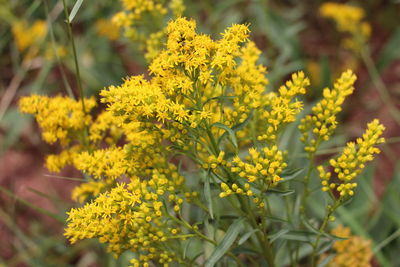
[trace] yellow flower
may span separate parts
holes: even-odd
[[[341,197],[353,196],[354,192],[353,190],[358,184],[352,181],[358,176],[365,167],[365,163],[373,160],[373,154],[380,154],[380,150],[374,146],[385,142],[381,136],[385,128],[377,119],[375,119],[367,125],[367,129],[362,138],[358,138],[355,142],[348,142],[342,153],[337,159],[331,159],[329,163],[332,167],[334,172],[339,180],[339,183],[329,182],[333,172],[327,171],[321,166],[317,168],[320,174],[323,191],[329,191],[335,188],[339,192]]]
[[[108,39],[113,40],[117,40],[119,37],[119,27],[110,21],[105,19],[100,19],[96,21],[95,26],[97,33],[101,36],[107,37]]]
[[[124,36],[139,45],[140,50],[145,53],[144,54],[147,61],[151,62],[154,57],[157,56],[161,49],[161,40],[164,39],[165,35],[162,29],[164,22],[170,13],[172,17],[178,18],[183,14],[185,7],[182,0],[171,0],[167,1],[153,0],[119,0],[122,4],[122,11],[115,14],[111,20],[113,25],[105,25],[98,31],[104,35],[109,35],[110,39],[113,38],[112,40],[117,38],[116,33],[119,33],[121,29]],[[111,29],[111,27],[117,27],[118,29],[113,31],[110,36],[110,31],[105,31],[105,29]]]
[[[330,2],[326,2],[320,6],[320,12],[322,16],[328,18],[333,19],[336,23],[338,30],[341,32],[349,33],[351,36],[345,39],[343,43],[345,47],[351,49],[356,52],[360,50],[360,46],[367,42],[370,36],[371,28],[367,22],[362,22],[365,17],[365,13],[363,9],[350,5]]]
[[[169,241],[169,236],[173,235],[168,229],[168,218],[164,213],[161,195],[154,193],[154,189],[159,188],[163,188],[166,183],[165,178],[155,173],[148,182],[133,179],[129,185],[119,184],[108,192],[101,194],[92,202],[87,204],[81,208],[72,209],[68,214],[68,225],[65,231],[65,235],[73,244],[81,239],[98,237],[101,243],[108,243],[108,252],[114,252],[117,256],[126,250],[137,252],[139,256],[132,262],[140,262],[143,264],[152,260],[156,260],[160,263],[166,263],[173,260],[174,256],[171,252],[159,245]]]
[[[31,47],[35,49],[39,49],[37,47],[47,34],[47,25],[45,21],[41,20],[37,20],[30,25],[25,21],[21,21],[17,22],[12,25],[12,30],[14,37],[16,41],[17,47],[20,52],[24,52],[26,50]]]
[[[277,138],[277,134],[279,130],[284,124],[292,122],[296,120],[296,116],[302,109],[303,103],[294,98],[298,94],[306,94],[305,86],[306,88],[310,83],[309,79],[305,76],[303,72],[299,72],[292,75],[292,80],[286,82],[286,85],[281,86],[279,89],[279,94],[271,93],[269,95],[266,103],[264,104],[266,109],[261,112],[260,117],[263,125],[267,125],[264,130],[264,134],[257,137],[260,142],[264,140],[274,142]]]
[[[333,249],[336,251],[336,256],[329,262],[328,266],[333,267],[367,267],[372,266],[370,262],[373,255],[371,245],[371,241],[363,238],[361,236],[351,235],[351,230],[348,228],[340,225],[330,232],[336,236],[347,239],[345,240],[336,241],[333,245]]]
[[[51,144],[59,140],[61,144],[65,146],[73,139],[80,139],[82,130],[91,123],[92,117],[84,113],[81,102],[67,97],[58,96],[51,98],[44,96],[32,95],[28,97],[22,97],[19,102],[20,109],[22,112],[35,115],[37,122],[43,131],[42,136],[45,141]],[[97,105],[94,98],[89,98],[85,99],[86,111],[88,112]]]
[[[274,146],[270,147],[264,147],[260,152],[254,148],[249,148],[249,155],[246,159],[246,162],[242,161],[238,156],[234,157],[230,165],[232,173],[237,173],[238,176],[245,179],[250,183],[258,183],[258,185],[262,187],[267,186],[276,186],[278,182],[282,180],[280,176],[283,170],[287,165],[284,161],[284,155],[282,151],[278,150],[278,146]]]
[[[299,128],[303,135],[301,140],[305,145],[305,151],[311,153],[315,152],[322,141],[328,141],[337,126],[336,116],[342,109],[341,107],[347,96],[349,96],[354,90],[354,82],[356,81],[356,77],[351,70],[347,70],[346,72],[342,73],[341,77],[335,82],[333,89],[325,88],[323,92],[323,99],[312,108],[312,114],[307,116],[303,119],[301,121]]]

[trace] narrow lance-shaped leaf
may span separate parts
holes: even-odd
[[[74,18],[79,10],[83,2],[83,0],[77,0],[73,8],[72,9],[72,10],[68,19],[69,21],[70,24]]]
[[[226,233],[222,241],[216,247],[212,253],[209,259],[205,262],[205,267],[212,267],[217,263],[219,259],[225,255],[228,251],[233,243],[236,239],[243,226],[244,217],[240,219],[236,220],[229,228]]]

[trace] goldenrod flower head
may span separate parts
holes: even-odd
[[[371,261],[373,255],[371,245],[371,241],[365,239],[360,236],[352,235],[350,229],[341,225],[340,225],[331,231],[331,233],[336,236],[347,239],[337,241],[333,244],[333,248],[336,252],[336,256],[329,262],[328,266],[335,267],[367,267],[371,266],[370,260]]]
[[[147,187],[143,187],[140,183],[131,183],[128,187],[124,184],[119,184],[108,192],[100,195],[92,202],[87,204],[81,208],[72,209],[68,214],[68,225],[65,231],[65,236],[73,243],[81,239],[98,237],[101,243],[108,243],[108,251],[113,252],[118,255],[127,249],[138,253],[140,262],[144,263],[153,260],[157,260],[162,263],[173,259],[173,255],[159,244],[169,241],[169,236],[173,235],[168,231],[167,217],[163,215],[163,205],[159,196],[151,191]],[[159,180],[152,180],[157,186],[161,181]],[[145,196],[150,194],[150,200]]]
[[[44,96],[32,95],[28,97],[22,97],[19,103],[20,109],[22,112],[35,115],[37,122],[43,131],[42,136],[45,141],[51,144],[59,140],[63,146],[73,139],[78,137],[76,135],[91,123],[91,116],[86,114],[83,110],[81,102],[67,97],[58,96],[51,98]],[[94,98],[85,98],[86,112],[89,112],[92,108],[96,106],[96,102]]]
[[[175,17],[181,17],[186,8],[183,2],[183,0],[171,0],[170,5],[169,3],[169,8],[171,9],[174,16]]]
[[[346,72],[342,73],[341,77],[334,83],[334,89],[325,88],[323,92],[323,99],[312,108],[312,114],[307,116],[303,119],[301,121],[299,128],[303,134],[301,140],[305,145],[305,152],[314,153],[322,141],[328,141],[337,126],[336,116],[342,109],[342,105],[348,95],[349,96],[354,90],[354,82],[356,81],[356,77],[351,70],[347,70]]]
[[[119,27],[115,24],[108,20],[104,19],[100,19],[96,21],[95,26],[98,35],[103,36],[113,41],[113,40],[117,40],[119,37]]]
[[[231,164],[231,171],[236,174],[241,178],[246,179],[250,183],[264,184],[270,186],[276,186],[278,182],[282,180],[280,176],[283,170],[287,165],[284,161],[284,153],[279,150],[277,146],[273,146],[271,147],[264,147],[261,151],[257,151],[254,147],[249,149],[249,155],[246,161],[242,161],[238,156],[234,158]]]
[[[100,181],[90,181],[81,184],[73,189],[71,196],[72,200],[76,201],[80,203],[83,203],[89,199],[89,198],[98,196],[101,192],[102,193],[107,186],[106,182]]]
[[[276,141],[278,131],[284,124],[292,122],[296,120],[296,116],[302,109],[303,103],[295,99],[295,95],[307,93],[305,87],[310,85],[309,78],[305,77],[304,72],[300,72],[292,74],[292,80],[287,81],[285,85],[281,86],[278,94],[272,93],[269,96],[268,102],[264,105],[267,109],[260,114],[263,121],[267,126],[265,127],[263,135],[258,136],[258,140]]]
[[[353,196],[354,192],[353,189],[358,185],[352,181],[361,173],[361,172],[365,167],[365,163],[373,160],[373,154],[380,154],[380,150],[375,146],[384,142],[384,140],[381,136],[385,128],[377,119],[375,119],[367,125],[367,129],[362,138],[358,138],[355,142],[349,142],[345,148],[344,148],[342,153],[338,158],[329,160],[334,172],[340,181],[338,185],[334,183],[328,184],[333,172],[327,171],[321,166],[317,167],[320,173],[320,178],[322,179],[323,191],[329,191],[335,188],[339,192],[341,197]]]
[[[362,22],[365,17],[365,11],[359,7],[338,3],[328,2],[321,5],[320,10],[321,16],[335,20],[338,30],[341,32],[349,33],[352,36],[345,39],[344,42],[345,47],[349,48],[355,51],[359,51],[361,45],[369,39],[371,30],[370,25],[366,22]]]
[[[64,149],[60,154],[52,154],[47,156],[46,158],[46,162],[45,164],[47,169],[52,172],[60,172],[65,166],[73,164],[74,161],[79,152],[82,148],[78,145],[76,145],[69,148]]]
[[[89,175],[97,179],[104,177],[115,179],[123,175],[128,173],[133,166],[130,166],[127,156],[122,147],[118,147],[101,150],[97,150],[92,153],[87,152],[83,152],[76,156],[75,163],[76,168]]]
[[[161,51],[160,43],[165,38],[165,32],[162,30],[163,24],[167,17],[168,13],[175,18],[179,18],[183,14],[185,7],[182,0],[172,0],[168,1],[154,0],[120,0],[122,3],[122,10],[114,15],[111,21],[119,30],[114,32],[118,33],[120,28],[122,31],[124,36],[134,42],[139,44],[140,50],[144,52],[146,58],[150,63],[156,55]],[[112,37],[117,36],[113,32]]]
[[[20,52],[24,52],[27,48],[32,47],[35,49],[38,49],[37,45],[44,39],[47,33],[47,25],[45,21],[41,20],[37,20],[30,25],[25,21],[21,21],[17,22],[12,25],[12,30],[16,43],[17,47]]]

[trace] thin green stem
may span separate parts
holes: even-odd
[[[309,163],[307,168],[307,172],[304,178],[304,191],[303,196],[301,202],[300,209],[300,213],[304,215],[305,213],[305,207],[307,199],[310,193],[309,185],[310,181],[310,179],[314,164],[315,153],[311,153],[309,157]]]
[[[80,98],[82,106],[82,110],[85,116],[87,115],[87,111],[85,105],[83,90],[80,73],[80,71],[77,53],[74,37],[72,31],[72,27],[71,23],[69,19],[69,13],[68,8],[66,4],[66,0],[63,0],[64,13],[65,15],[67,27],[69,38],[70,38],[73,52],[74,61],[76,72],[76,78],[79,91],[80,95]],[[85,126],[85,128],[83,132],[83,142],[86,148],[89,148],[89,131],[87,126]]]
[[[52,26],[53,20],[50,16],[50,12],[48,2],[48,0],[45,0],[44,2],[46,14],[47,21],[50,35],[51,42],[54,53],[61,76],[68,94],[71,98],[75,99],[75,97],[70,86],[66,77],[66,75],[63,68],[62,69],[60,58],[57,52],[56,46],[56,42],[53,28]]]
[[[76,71],[76,75],[77,83],[81,98],[82,108],[84,113],[86,114],[86,111],[84,98],[83,89],[81,81],[79,64],[77,54],[74,37],[73,37],[71,21],[70,23],[69,18],[69,13],[67,5],[65,0],[63,0],[64,12],[66,20],[67,27],[68,33],[69,39],[70,37],[73,52],[74,62]]]
[[[219,245],[218,244],[216,241],[209,238],[205,235],[203,234],[195,228],[190,225],[189,223],[182,219],[179,219],[173,216],[168,213],[170,218],[176,222],[177,223],[183,226],[189,230],[190,231],[194,232],[197,236],[214,245],[215,246]],[[233,258],[238,265],[239,266],[243,267],[243,265],[239,259],[230,251],[229,250],[226,254]]]
[[[268,236],[265,229],[257,223],[256,219],[251,211],[249,204],[240,196],[238,196],[239,201],[243,209],[244,208],[247,212],[247,216],[249,220],[249,222],[252,226],[253,228],[257,228],[261,231],[257,231],[256,234],[258,240],[262,248],[264,253],[263,256],[264,258],[267,262],[269,267],[275,267],[275,263],[274,256],[272,252],[272,247],[269,240],[268,241]]]
[[[396,107],[391,100],[391,98],[388,89],[382,80],[378,70],[377,69],[374,63],[372,58],[368,47],[364,44],[363,45],[360,54],[362,59],[364,63],[367,68],[368,72],[371,77],[372,81],[377,89],[382,100],[387,107],[393,118],[396,122],[396,123],[400,125],[400,113],[397,109]]]
[[[315,267],[316,265],[316,259],[318,250],[318,246],[321,238],[326,228],[333,213],[341,204],[341,199],[340,199],[336,201],[335,202],[333,206],[328,208],[324,219],[319,229],[319,232],[314,243],[312,244],[313,250],[311,257],[311,267]]]

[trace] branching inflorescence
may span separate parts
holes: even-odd
[[[226,232],[232,218],[230,213],[215,215],[212,202],[219,201],[244,218],[243,224],[253,228],[254,237],[243,241],[251,250],[264,252],[257,256],[249,254],[249,258],[268,262],[269,266],[274,266],[274,247],[270,243],[269,231],[276,225],[268,221],[267,216],[272,216],[270,194],[280,192],[280,185],[286,182],[284,174],[291,156],[280,148],[279,138],[286,125],[297,121],[303,106],[301,99],[310,83],[302,71],[297,73],[275,92],[267,87],[266,68],[256,63],[261,53],[250,40],[248,25],[233,25],[226,29],[219,40],[213,41],[209,35],[196,33],[196,21],[184,18],[170,21],[166,29],[167,39],[164,49],[155,55],[149,67],[150,78],[135,76],[126,78],[120,86],[111,86],[101,91],[101,102],[107,107],[96,116],[91,111],[96,105],[95,99],[86,99],[86,114],[79,102],[62,96],[51,98],[35,95],[23,98],[20,102],[22,112],[34,114],[43,131],[43,139],[50,144],[59,141],[64,150],[59,154],[47,156],[47,167],[52,171],[58,171],[66,165],[72,165],[85,174],[85,181],[72,192],[73,199],[85,203],[83,207],[70,209],[65,235],[72,243],[88,238],[97,238],[108,245],[108,250],[118,255],[126,251],[136,252],[132,266],[148,266],[152,262],[167,265],[171,262],[186,264],[182,241],[191,238],[217,245],[221,240],[207,233],[189,217],[181,212],[184,206],[197,210],[212,222],[219,222],[215,229]],[[322,190],[330,192],[332,207],[337,207],[342,200],[354,194],[355,178],[379,150],[375,145],[384,141],[381,137],[384,127],[375,119],[361,138],[348,144],[339,158],[330,161],[338,180],[322,167],[318,167],[322,181]],[[331,90],[325,88],[322,99],[300,123],[301,137],[311,161],[321,142],[328,140],[337,126],[337,116],[346,97],[353,92],[356,76],[350,71],[345,71]],[[228,249],[236,244],[233,239],[222,255],[239,262],[237,255],[246,253]],[[336,199],[334,190],[338,190],[340,197]],[[209,199],[212,194],[220,198]]]

